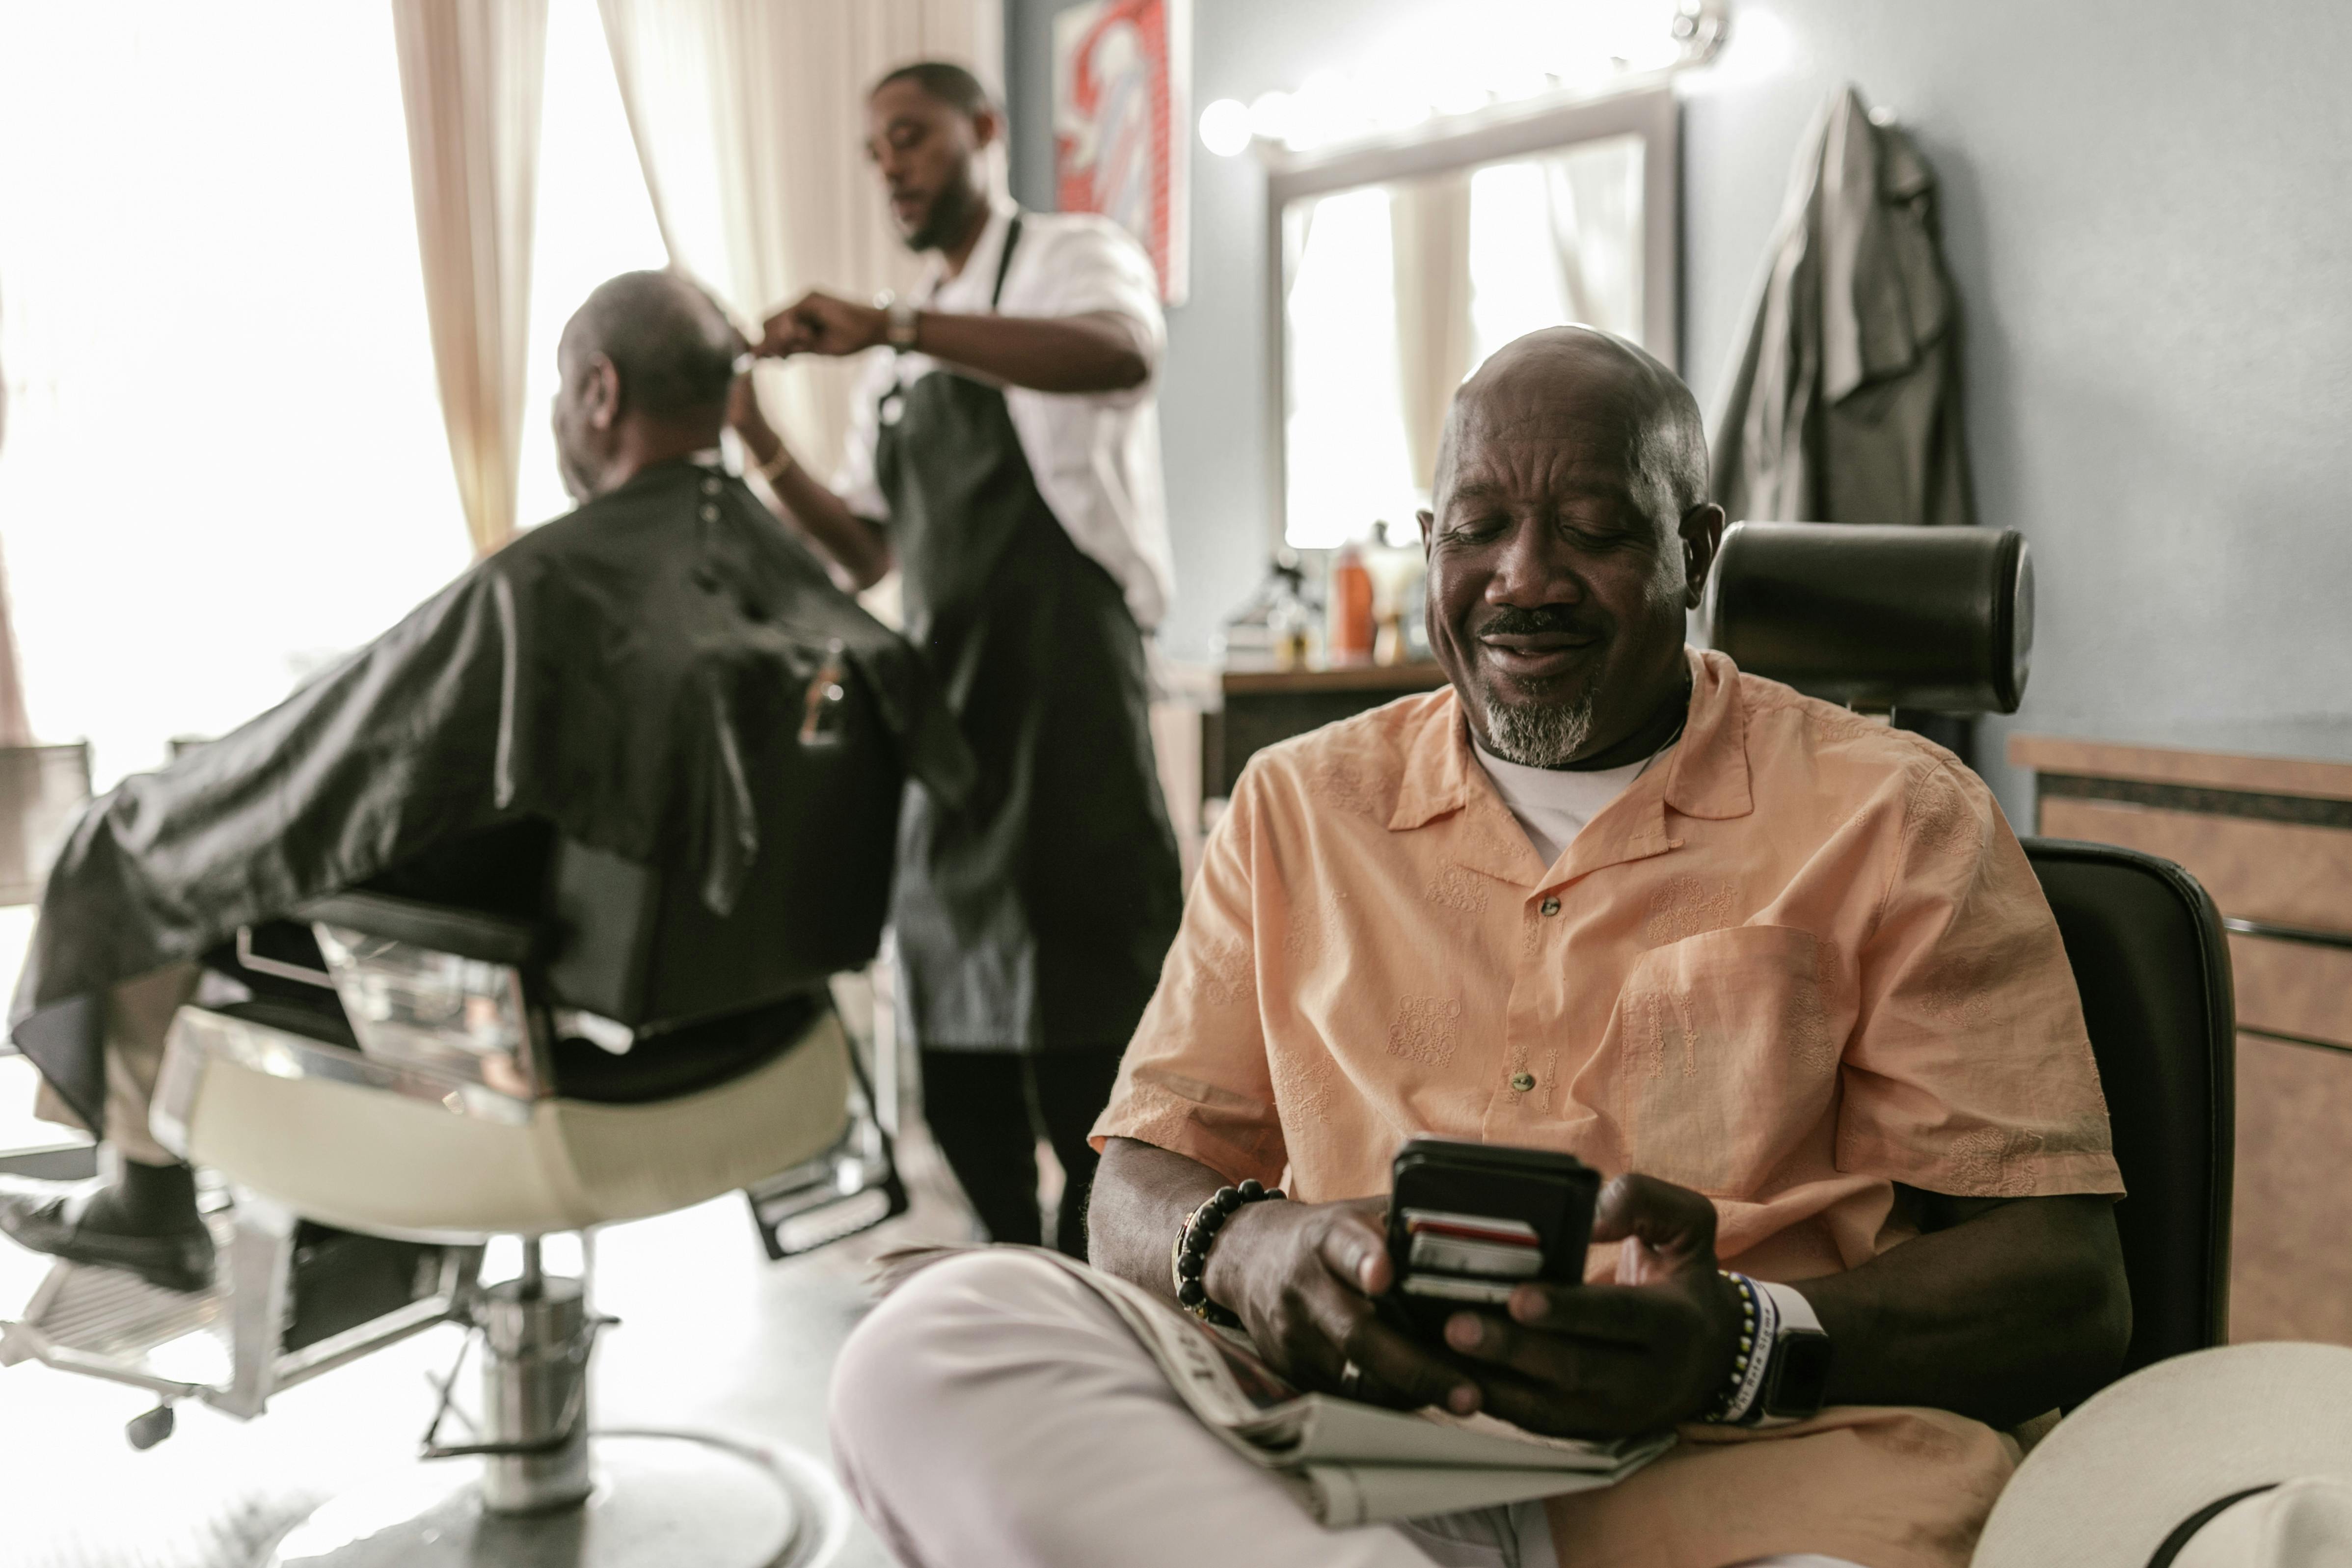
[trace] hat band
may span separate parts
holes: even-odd
[[[2199,1531],[2226,1510],[2248,1498],[2275,1489],[2282,1483],[2273,1482],[2246,1489],[2211,1502],[2185,1520],[2166,1538],[2149,1560],[2147,1568],[2170,1568],[2176,1558]]]

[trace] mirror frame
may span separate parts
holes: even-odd
[[[1591,100],[1474,118],[1472,121],[1302,154],[1269,154],[1265,216],[1267,426],[1270,433],[1269,510],[1273,550],[1287,546],[1287,335],[1284,207],[1295,199],[1507,159],[1627,133],[1643,137],[1643,347],[1680,374],[1681,171],[1678,100],[1670,85],[1659,84]]]

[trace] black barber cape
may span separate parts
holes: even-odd
[[[902,574],[907,633],[929,658],[977,759],[977,778],[968,806],[952,814],[909,792],[891,910],[907,991],[901,1004],[925,1049],[1123,1051],[1150,996],[1181,915],[1179,855],[1155,772],[1143,637],[1111,574],[1078,549],[1039,491],[1001,389],[941,366],[886,392],[878,411],[876,478],[890,506],[888,531]],[[992,287],[998,300],[1022,231],[1017,216],[1010,226]]]
[[[590,849],[692,877],[702,902],[722,916],[758,863],[761,845],[741,763],[781,685],[793,711],[829,657],[869,693],[908,774],[952,801],[967,784],[971,759],[914,651],[840,591],[739,480],[683,460],[657,467],[482,560],[379,638],[230,735],[191,750],[160,773],[131,776],[86,811],[51,873],[11,1016],[13,1039],[92,1128],[104,1124],[103,1001],[111,984],[205,952],[243,926],[288,914],[311,900],[355,887],[466,835],[536,816]]]

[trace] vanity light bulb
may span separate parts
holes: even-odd
[[[1234,156],[1246,150],[1252,140],[1251,114],[1248,108],[1235,100],[1224,99],[1212,102],[1202,110],[1199,122],[1199,132],[1203,145],[1213,153],[1219,156]]]
[[[1248,107],[1249,127],[1254,136],[1272,142],[1286,141],[1293,116],[1291,94],[1270,89],[1258,95]]]

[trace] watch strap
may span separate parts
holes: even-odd
[[[1792,1327],[1818,1332],[1823,1331],[1819,1318],[1803,1294],[1791,1285],[1759,1280],[1754,1282],[1758,1289],[1770,1297],[1777,1310],[1778,1322],[1782,1330]]]
[[[1809,1300],[1794,1287],[1778,1282],[1754,1281],[1758,1292],[1769,1299],[1770,1322],[1760,1388],[1746,1414],[1745,1425],[1759,1426],[1781,1426],[1810,1418],[1821,1408],[1820,1388],[1816,1385],[1792,1402],[1796,1391],[1787,1383],[1791,1370],[1802,1360],[1809,1368],[1820,1364],[1807,1353],[1827,1348],[1827,1335]],[[1796,1345],[1801,1339],[1813,1343]]]

